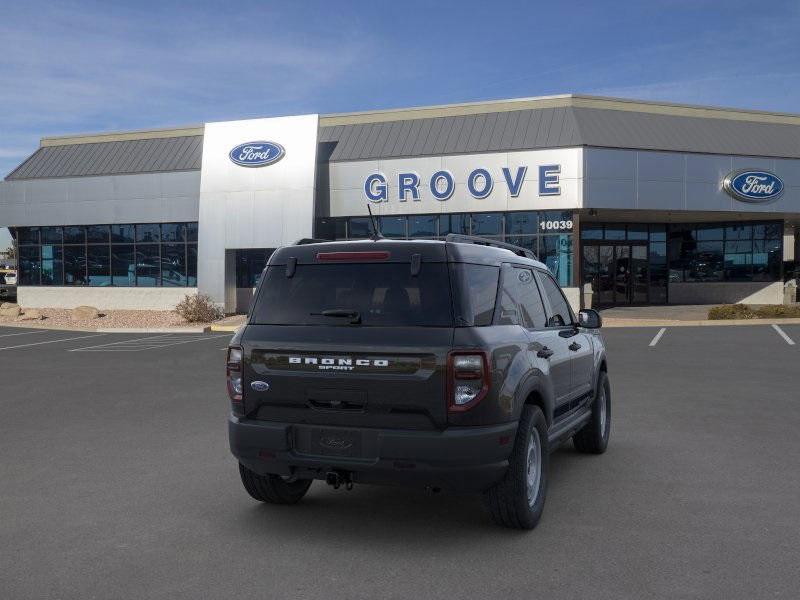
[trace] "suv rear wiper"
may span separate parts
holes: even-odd
[[[361,324],[361,316],[358,311],[349,309],[327,309],[317,313],[309,313],[313,316],[339,317],[344,318],[350,318],[350,324]]]

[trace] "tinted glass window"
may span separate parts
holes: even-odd
[[[156,244],[137,244],[136,249],[136,260],[137,286],[158,286],[160,283],[160,247]]]
[[[28,244],[37,244],[40,242],[39,235],[39,227],[29,227],[27,228],[17,228],[18,243],[21,245]]]
[[[571,310],[567,301],[563,294],[550,275],[543,273],[539,273],[544,293],[547,297],[550,305],[550,312],[548,318],[547,326],[554,327],[562,326],[571,324],[573,321]]]
[[[491,236],[503,234],[503,213],[479,213],[472,216],[472,235],[489,235]]]
[[[361,217],[355,217],[349,219],[349,226],[348,237],[352,239],[367,238],[372,234],[372,226],[369,218]]]
[[[85,236],[85,228],[81,226],[68,226],[63,228],[64,244],[84,244],[86,239]]]
[[[389,238],[406,238],[406,218],[402,216],[393,216],[391,217],[380,217],[379,222],[380,229],[383,236]]]
[[[438,217],[434,215],[419,215],[409,217],[408,228],[408,233],[409,237],[435,237],[437,234],[437,225]]]
[[[134,240],[134,225],[111,225],[111,239],[112,243],[132,243]]]
[[[20,270],[19,285],[40,285],[40,246],[24,246],[19,248],[19,264]],[[36,233],[38,239],[38,229]]]
[[[133,245],[115,245],[112,247],[111,262],[112,282],[114,286],[136,286],[135,271],[135,258]]]
[[[93,225],[86,227],[87,243],[109,243],[109,225]]]
[[[512,235],[525,234],[534,234],[538,233],[538,213],[534,212],[521,212],[517,213],[510,213],[507,215],[506,234]]]
[[[518,324],[528,328],[540,328],[545,326],[545,311],[533,273],[530,269],[512,267],[504,270],[503,275],[504,279],[500,295],[500,309],[498,317],[498,324]]]
[[[62,227],[42,227],[41,230],[41,244],[62,244]]]
[[[253,313],[254,323],[284,325],[381,326],[425,326],[436,327],[452,325],[451,305],[446,264],[440,263],[423,264],[419,275],[412,277],[409,263],[298,265],[293,277],[286,277],[285,265],[268,267],[255,304]],[[326,316],[321,313],[331,310],[356,311],[361,319],[360,324],[351,324],[353,317]]]
[[[187,247],[187,285],[193,287],[197,285],[197,244],[189,244]]]
[[[182,223],[173,223],[171,224],[162,224],[162,231],[161,233],[163,242],[181,242],[185,241],[185,225]]]
[[[161,256],[162,262],[162,286],[180,286],[182,287],[186,285],[186,246],[183,244],[166,244],[162,246],[162,252]]]
[[[61,245],[41,245],[41,285],[53,285],[58,286],[63,285],[63,255]]]
[[[108,245],[99,245],[95,246],[89,245],[87,253],[88,275],[89,286],[107,286],[111,284],[110,263],[110,249]]]
[[[499,278],[499,267],[483,265],[463,264],[455,264],[451,267],[454,295],[454,309],[457,326],[485,326],[492,324]]]
[[[188,242],[198,242],[198,222],[191,222],[186,224],[186,238]]]
[[[440,230],[439,235],[444,236],[450,233],[459,234],[469,234],[469,215],[465,214],[451,214],[449,215],[442,215],[440,218]]]
[[[82,245],[80,246],[65,246],[63,251],[64,257],[64,281],[65,285],[87,285],[86,268],[86,247]]]
[[[160,224],[140,224],[136,226],[136,242],[143,242],[158,243],[160,240]]]

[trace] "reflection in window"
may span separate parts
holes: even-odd
[[[77,286],[161,286],[161,256],[166,261],[164,267],[165,274],[164,285],[197,286],[197,223],[176,223],[163,225],[165,236],[179,241],[167,244],[155,242],[133,242],[137,239],[156,240],[161,238],[162,224],[129,224],[17,228],[16,233],[20,256],[20,285]],[[137,268],[141,277],[137,281]]]
[[[160,285],[160,247],[156,244],[136,244],[136,264],[137,286],[155,287]]]
[[[87,284],[86,265],[86,248],[84,244],[83,246],[64,246],[63,254],[64,258],[64,284],[68,286],[81,286]]]
[[[166,244],[162,246],[161,261],[161,280],[163,286],[177,286],[182,287],[186,286],[186,248],[185,244]]]
[[[112,285],[124,287],[136,286],[136,267],[134,247],[131,243],[125,245],[113,245],[111,251],[111,265]]]

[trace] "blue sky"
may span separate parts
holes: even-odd
[[[37,148],[40,136],[101,131],[158,127],[287,114],[325,113],[565,93],[583,93],[795,112],[800,112],[800,3],[685,0],[614,2],[415,2],[288,2],[48,2],[0,0],[0,175],[6,174]]]

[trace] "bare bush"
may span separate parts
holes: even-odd
[[[209,296],[198,294],[187,295],[176,305],[175,310],[182,318],[191,323],[202,322],[212,322],[222,317],[223,313],[213,302]]]

